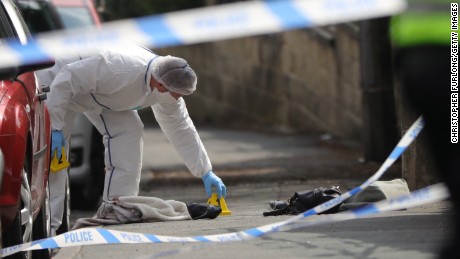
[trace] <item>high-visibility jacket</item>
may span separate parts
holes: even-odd
[[[402,14],[392,17],[390,27],[390,34],[393,44],[399,47],[405,47],[421,45],[449,45],[451,37],[451,4],[458,10],[458,3],[444,0],[420,0],[416,1],[408,1],[409,5],[408,9]]]

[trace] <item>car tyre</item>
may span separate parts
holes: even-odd
[[[0,151],[0,189],[1,187],[3,178],[4,162],[4,158],[1,148]],[[0,249],[2,246],[2,228],[1,219],[0,221]]]
[[[36,240],[44,239],[50,237],[50,228],[51,230],[50,221],[51,223],[50,216],[49,191],[49,185],[47,184],[45,197],[42,203],[41,209],[34,222],[33,229],[33,239]],[[50,253],[51,253],[50,249],[42,249],[40,250],[33,250],[32,254],[32,258],[47,259],[51,258]]]
[[[3,234],[3,247],[9,247],[15,245],[26,243],[32,241],[33,217],[32,213],[33,213],[32,195],[31,194],[29,182],[30,168],[28,161],[27,155],[22,172],[22,181],[20,194],[21,198],[20,207],[19,205],[17,214],[10,227],[6,231],[4,236]],[[31,258],[32,251],[22,251],[24,252],[19,252],[12,255],[8,258],[20,259]]]

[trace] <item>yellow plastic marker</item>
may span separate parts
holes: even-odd
[[[54,151],[53,156],[51,162],[50,169],[52,173],[55,173],[66,168],[70,166],[70,164],[67,159],[66,154],[64,147],[62,147],[62,154],[59,160],[57,157],[57,150]]]
[[[218,197],[219,196],[215,193],[212,193],[211,197],[209,198],[207,203],[211,205],[217,206],[221,208],[222,210],[222,212],[218,215],[231,215],[231,211],[229,210],[225,201],[223,197],[222,196],[219,200]]]

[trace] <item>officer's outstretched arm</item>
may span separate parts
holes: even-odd
[[[205,148],[193,123],[188,114],[183,98],[179,98],[176,102],[162,103],[151,106],[155,116],[163,132],[179,154],[190,171],[193,175],[200,178],[205,174],[212,170],[212,166]]]

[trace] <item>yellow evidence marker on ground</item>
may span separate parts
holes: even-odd
[[[222,212],[218,215],[231,215],[231,211],[229,210],[225,201],[223,197],[222,196],[219,200],[217,193],[212,193],[211,197],[209,198],[207,203],[211,205],[217,206],[221,208],[222,210]]]
[[[66,168],[70,166],[70,164],[67,159],[66,154],[64,147],[62,149],[62,154],[60,158],[57,157],[57,152],[55,149],[51,162],[50,169],[52,173],[55,173]]]

